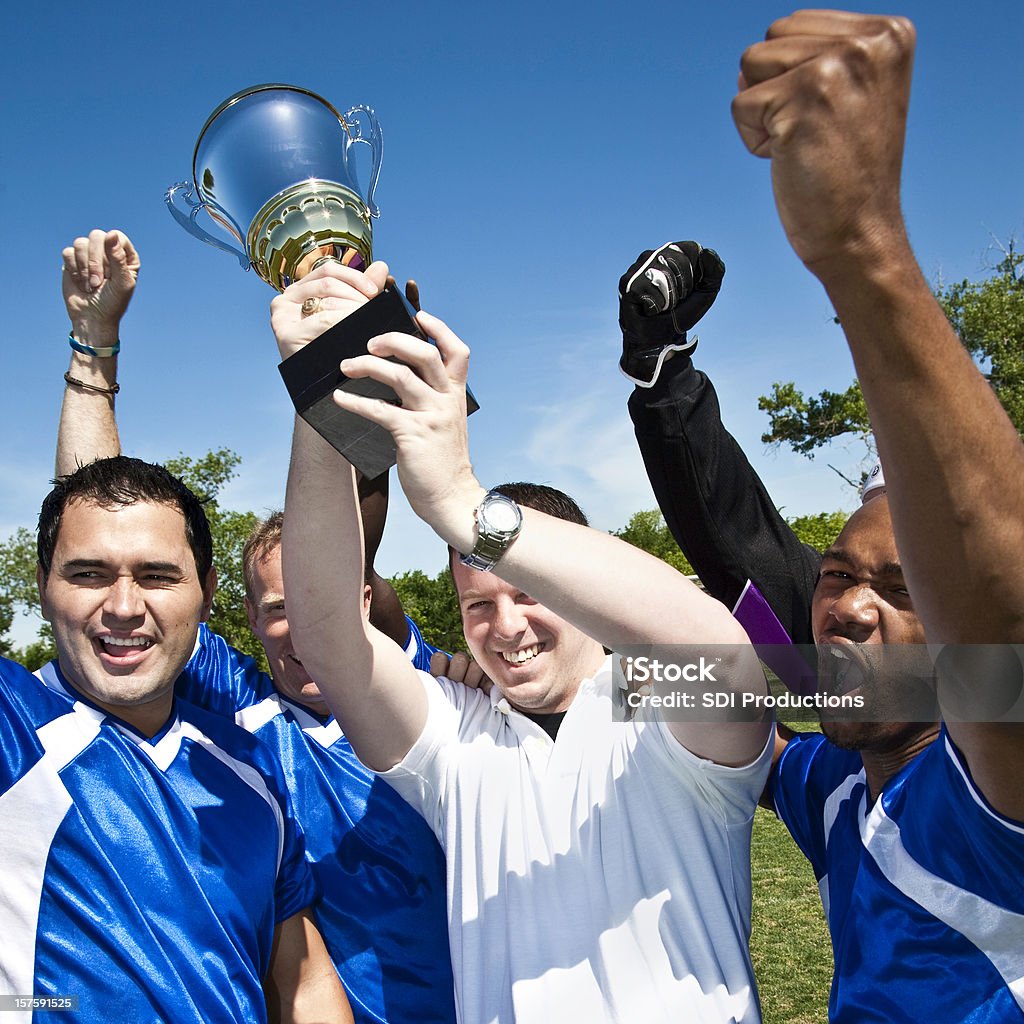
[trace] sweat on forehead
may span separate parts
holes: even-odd
[[[857,509],[851,516],[835,541],[823,555],[824,559],[832,559],[850,566],[868,568],[891,575],[902,572],[896,547],[887,497],[883,494],[877,496]]]

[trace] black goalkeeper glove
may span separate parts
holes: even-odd
[[[623,354],[619,364],[622,372],[639,387],[651,387],[655,383],[665,360],[671,352],[693,352],[698,339],[687,340],[687,331],[697,323],[712,305],[720,289],[726,267],[716,252],[693,241],[665,243],[656,250],[647,250],[636,260],[619,282],[620,312],[619,321],[623,336]]]

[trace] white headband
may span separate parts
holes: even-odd
[[[861,493],[862,503],[866,502],[869,498],[873,497],[876,492],[885,488],[885,481],[881,463],[876,461],[863,484]]]

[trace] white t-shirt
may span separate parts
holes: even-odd
[[[382,774],[430,823],[447,855],[449,926],[457,999],[464,1024],[500,1021],[543,1024],[561,1020],[647,1024],[691,1024],[760,1021],[760,1013],[748,950],[751,899],[750,838],[753,814],[770,766],[772,741],[752,765],[731,769],[691,755],[659,721],[613,722],[611,658],[593,678],[584,680],[553,742],[539,726],[511,708],[496,687],[490,695],[420,673],[430,708],[424,731],[401,764]]]

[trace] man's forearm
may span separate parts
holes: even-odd
[[[95,229],[86,236],[80,236],[63,250],[62,293],[70,322],[72,351],[59,423],[56,456],[56,474],[60,476],[73,472],[79,465],[120,454],[120,445],[114,411],[121,322],[133,294],[140,265],[139,256],[130,240],[123,232]]]
[[[1021,642],[1024,638],[1024,575],[1005,553],[1024,549],[1024,446],[999,402],[953,331],[925,281],[904,238],[902,248],[888,242],[885,257],[822,276],[846,334],[878,441],[900,554],[917,607],[932,642]]]
[[[366,639],[360,600],[363,571],[363,546],[354,473],[350,465],[301,418],[296,417],[288,482],[282,542],[283,566],[287,582],[289,620],[297,647],[302,647],[303,661],[316,679],[320,669],[330,670],[341,657],[354,664],[365,656]]]
[[[308,909],[296,914],[279,924],[275,930],[270,969],[264,985],[269,1020],[275,1024],[353,1024],[350,1004],[312,915]]]
[[[67,376],[74,382],[66,381],[59,422],[56,449],[55,472],[58,477],[69,474],[79,466],[99,459],[119,455],[121,450],[115,414],[115,396],[110,393],[116,382],[118,360],[116,356],[100,358],[72,352]]]
[[[296,419],[282,540],[282,553],[289,623],[296,653],[330,705],[358,756],[371,768],[385,771],[403,758],[421,732],[426,716],[426,697],[402,648],[368,624],[363,608],[363,543],[354,469],[300,417]]]
[[[746,636],[724,606],[704,593],[668,564],[613,536],[526,508],[520,535],[502,557],[494,571],[500,578],[514,585],[608,647],[642,643],[746,643]],[[453,499],[431,524],[451,546],[464,553],[472,550],[476,534],[473,511],[484,491],[480,488]]]

